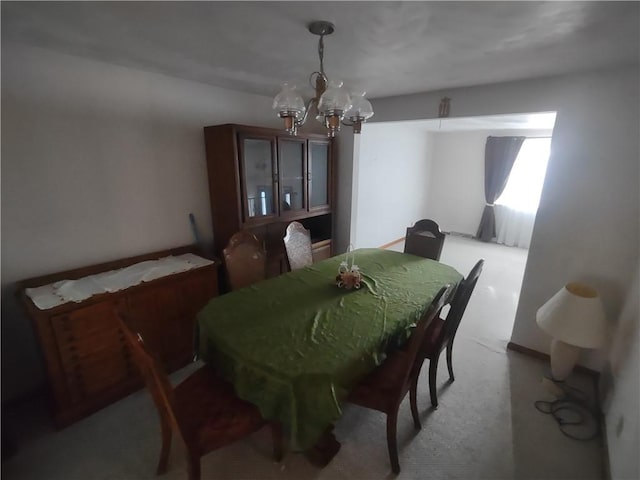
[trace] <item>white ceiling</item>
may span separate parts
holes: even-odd
[[[325,69],[330,78],[342,79],[350,89],[366,90],[372,98],[582,71],[639,62],[639,2],[215,2],[2,2],[2,42],[18,42],[228,88],[271,96],[278,92],[280,82],[287,80],[305,87],[310,73],[318,68],[317,37],[307,32],[307,24],[315,19],[335,22],[336,32],[325,39]]]

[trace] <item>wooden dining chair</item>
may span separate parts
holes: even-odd
[[[438,361],[441,353],[446,347],[446,356],[449,375],[451,383],[455,380],[452,365],[452,351],[454,339],[470,298],[476,285],[485,261],[481,258],[475,265],[466,278],[462,280],[456,291],[446,318],[436,317],[427,330],[422,347],[419,353],[422,360],[420,367],[425,359],[429,359],[429,386],[431,403],[433,408],[437,408],[438,404],[436,384]],[[411,395],[416,397],[419,373],[414,379],[411,389]]]
[[[127,326],[122,318],[118,319],[122,333],[145,384],[150,392],[160,417],[162,440],[160,457],[156,474],[166,473],[171,443],[172,434],[175,434],[184,447],[187,454],[188,472],[189,480],[200,480],[200,458],[207,453],[247,436],[263,427],[266,423],[256,406],[237,397],[232,386],[218,376],[215,370],[208,366],[204,366],[173,388],[156,358],[147,348],[141,336],[132,332]],[[278,424],[271,424],[274,446],[274,457],[278,462],[282,457],[282,433]]]
[[[293,221],[286,227],[286,233],[283,240],[289,264],[291,270],[295,270],[303,268],[313,263],[310,233],[301,223]]]
[[[241,230],[233,235],[230,239],[227,245],[223,250],[223,254],[228,281],[232,290],[236,290],[257,282],[266,278],[266,256],[263,247],[258,239],[254,234],[247,230]]]
[[[440,229],[438,225],[435,221],[428,219],[422,219],[415,223],[415,225],[407,228],[405,242],[404,253],[407,253],[439,261],[445,239],[445,235]]]
[[[392,469],[395,474],[400,472],[397,444],[397,418],[399,407],[409,390],[414,378],[419,372],[418,354],[424,339],[425,332],[431,321],[436,318],[446,301],[448,295],[449,285],[440,290],[425,313],[417,324],[403,348],[390,354],[383,363],[364,379],[350,392],[347,401],[354,404],[382,412],[387,415],[387,442]],[[421,428],[415,397],[411,397],[411,408],[414,424],[417,429]]]

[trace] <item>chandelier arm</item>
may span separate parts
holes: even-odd
[[[352,127],[353,129],[353,133],[356,134],[361,134],[362,126],[362,124],[366,122],[365,118],[357,116],[355,121],[350,121],[345,119],[341,119],[341,123],[346,126]]]
[[[295,122],[297,126],[302,126],[306,121],[308,117],[309,112],[311,108],[315,102],[317,106],[317,97],[316,99],[315,97],[310,99],[307,103],[303,117],[301,120],[296,120]]]

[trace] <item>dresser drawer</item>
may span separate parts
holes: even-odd
[[[89,397],[101,394],[117,385],[137,378],[135,367],[131,361],[129,352],[115,317],[118,304],[105,301],[71,311],[51,318],[51,324],[55,337],[63,373],[71,403],[78,403]]]

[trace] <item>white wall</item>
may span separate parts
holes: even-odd
[[[613,376],[612,391],[604,403],[604,409],[606,417],[606,431],[612,480],[640,478],[640,459],[637,454],[640,443],[640,334],[639,315],[640,269],[638,269],[634,280],[630,286],[626,302],[619,319],[618,326],[613,339],[612,350],[609,359]]]
[[[428,191],[431,175],[431,156],[432,150],[431,135],[417,128],[407,128],[399,125],[387,124],[370,124],[364,126],[360,140],[360,152],[354,172],[355,177],[353,194],[355,207],[351,214],[355,216],[354,229],[351,233],[351,241],[356,248],[378,247],[403,237],[407,228],[421,218],[426,218]]]
[[[434,134],[432,174],[428,203],[428,217],[435,220],[443,231],[475,235],[485,203],[484,194],[484,144],[487,136],[481,131],[475,132],[450,132]]]
[[[485,204],[484,187],[484,160],[486,140],[488,136],[539,136],[550,135],[551,131],[531,130],[483,130],[475,131],[433,132],[433,155],[428,202],[428,218],[434,219],[443,231],[461,233],[475,236]]]
[[[273,114],[269,98],[216,88],[206,85],[32,48],[2,43],[2,397],[6,400],[29,391],[43,383],[43,374],[31,326],[13,299],[13,283],[26,278],[115,259],[193,243],[188,214],[192,211],[207,245],[211,243],[212,235],[203,134],[203,126],[225,123],[279,126],[280,122]]]

